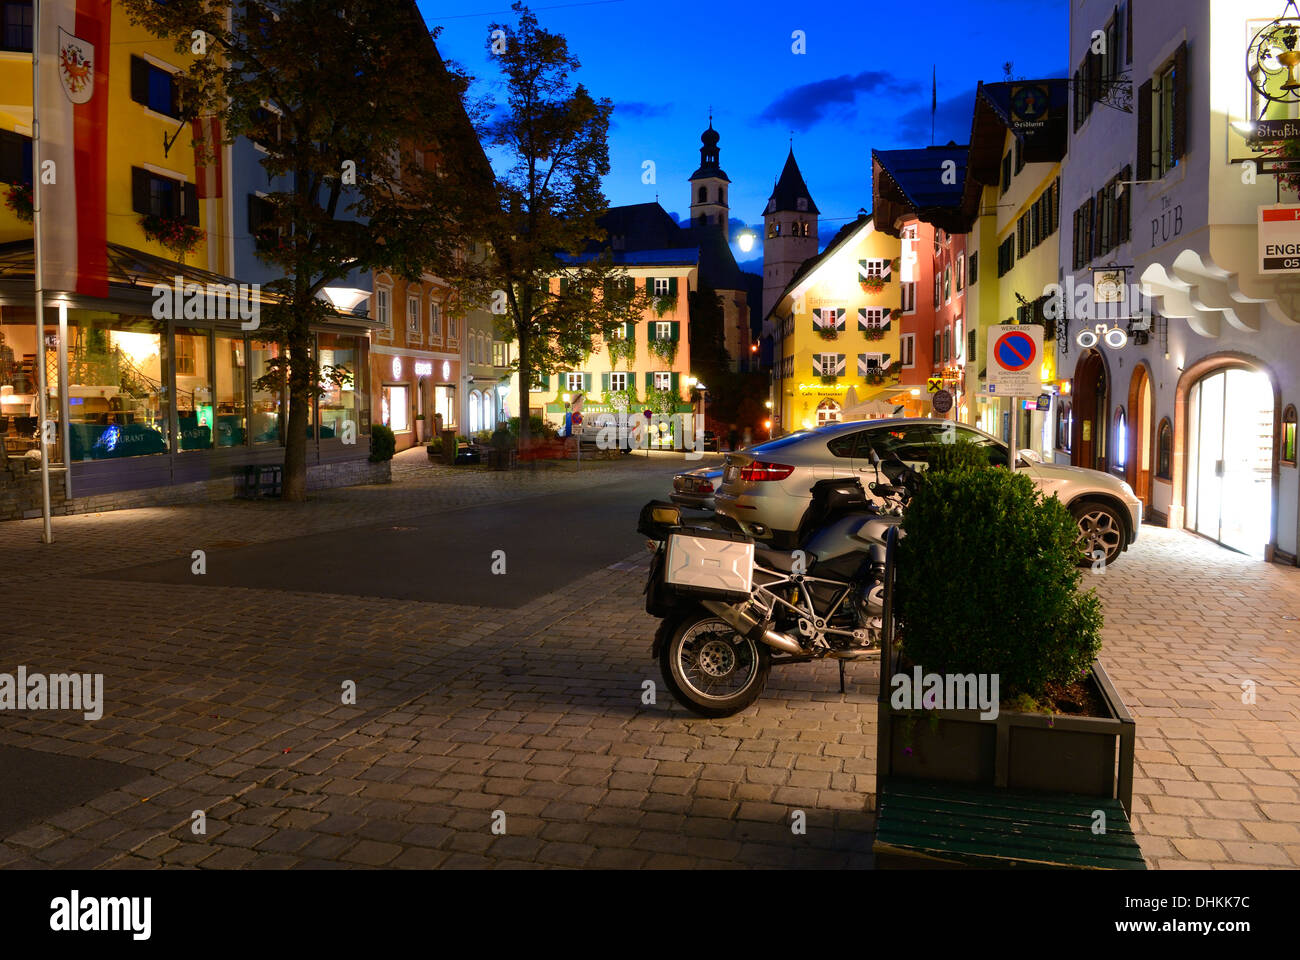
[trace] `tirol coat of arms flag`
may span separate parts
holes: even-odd
[[[40,91],[39,108],[41,169],[34,172],[41,184],[43,281],[45,289],[96,297],[108,296],[106,236],[107,210],[107,117],[111,0],[42,0],[40,12]]]

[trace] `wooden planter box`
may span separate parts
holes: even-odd
[[[995,719],[981,719],[978,710],[954,710],[897,712],[890,706],[890,678],[901,669],[893,628],[894,558],[897,538],[892,536],[888,550],[877,735],[877,784],[893,778],[947,782],[982,787],[1117,799],[1131,817],[1135,732],[1135,723],[1100,662],[1094,660],[1088,680],[1105,707],[1106,717],[1087,717],[1001,711]]]
[[[1106,708],[1106,717],[1050,716],[1037,713],[1000,712],[996,719],[980,719],[978,711],[929,711],[897,712],[889,705],[890,678],[897,670],[895,657],[889,669],[883,669],[886,662],[882,657],[881,693],[878,706],[877,782],[894,777],[1048,793],[1061,793],[1117,799],[1131,815],[1135,724],[1101,664],[1094,660],[1089,679]]]

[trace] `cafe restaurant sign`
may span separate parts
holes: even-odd
[[[1259,207],[1258,239],[1259,253],[1259,271],[1263,276],[1288,273],[1300,273],[1300,204],[1277,204]]]

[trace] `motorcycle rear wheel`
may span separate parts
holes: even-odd
[[[722,619],[702,609],[698,609],[682,618],[660,650],[660,666],[665,682],[676,699],[695,714],[711,718],[731,716],[747,708],[761,695],[770,671],[771,655],[767,645],[741,635]]]

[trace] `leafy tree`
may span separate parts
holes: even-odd
[[[305,500],[308,411],[323,378],[310,348],[312,325],[327,318],[331,308],[320,296],[324,288],[356,271],[385,269],[406,277],[454,275],[476,200],[485,196],[490,174],[464,109],[465,77],[443,63],[412,0],[258,0],[229,4],[198,0],[120,0],[133,20],[158,36],[175,39],[177,51],[192,55],[189,70],[178,78],[187,115],[219,114],[228,140],[247,135],[267,150],[261,162],[270,178],[285,178],[289,186],[268,196],[270,213],[260,234],[259,256],[284,275],[269,286],[276,302],[264,312],[260,328],[282,348],[266,381],[288,386],[289,402],[283,493],[285,500]],[[427,150],[423,167],[410,161],[413,147]],[[409,142],[411,131],[419,131],[421,143]]]
[[[599,335],[608,340],[620,324],[639,319],[649,304],[647,295],[628,282],[608,251],[596,221],[608,206],[600,182],[609,170],[607,134],[612,102],[596,98],[569,76],[580,67],[563,36],[541,29],[534,14],[520,1],[513,4],[517,24],[491,24],[489,49],[500,65],[506,92],[504,108],[494,112],[495,104],[483,104],[480,136],[507,168],[496,178],[496,206],[486,213],[481,225],[494,256],[482,263],[479,296],[491,296],[493,312],[501,318],[499,334],[518,343],[516,366],[521,386],[521,408],[527,408],[529,388],[539,385],[541,375],[580,366]],[[529,438],[529,418],[523,417],[520,426],[521,442]],[[472,277],[460,280],[463,290],[472,288]]]

